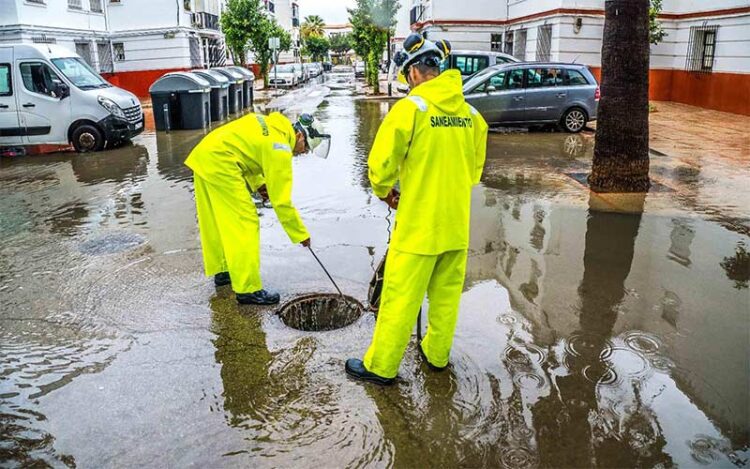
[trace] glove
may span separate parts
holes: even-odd
[[[257,189],[258,194],[260,195],[263,200],[263,202],[269,201],[269,197],[267,189],[265,184],[264,184]]]
[[[300,243],[301,246],[306,247],[310,247],[311,243],[311,239],[309,238],[305,240],[304,240],[301,242]]]
[[[387,196],[380,199],[387,203],[392,209],[397,210],[400,198],[400,193],[395,189],[391,189]]]

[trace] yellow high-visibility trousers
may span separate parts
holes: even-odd
[[[250,293],[263,289],[260,274],[260,244],[259,219],[255,205],[243,181],[233,188],[211,184],[195,174],[194,179],[195,197],[205,272],[208,277],[227,270],[230,275],[234,293]]]
[[[456,325],[460,299],[464,284],[467,256],[467,250],[450,251],[436,255],[418,255],[390,249],[387,255],[383,289],[379,311],[372,342],[363,359],[366,370],[386,378],[395,377],[416,321],[419,310],[426,292],[429,300],[428,327],[421,344],[424,352],[431,364],[440,367],[447,366]]]

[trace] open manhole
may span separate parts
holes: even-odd
[[[360,302],[350,296],[334,294],[311,294],[296,298],[287,303],[279,310],[278,314],[283,322],[288,326],[303,331],[329,331],[339,329],[351,325],[363,315],[364,308]]]

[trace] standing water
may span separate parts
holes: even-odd
[[[216,290],[202,270],[190,172],[182,162],[203,132],[144,133],[130,146],[97,154],[40,156],[0,160],[0,465],[277,467],[384,466],[414,467],[499,466],[745,466],[749,442],[750,216],[735,196],[721,197],[721,180],[749,177],[748,173],[722,175],[719,167],[687,168],[670,158],[653,156],[652,166],[663,187],[643,196],[598,197],[575,179],[590,168],[592,136],[539,133],[492,135],[485,176],[473,194],[471,248],[451,366],[446,373],[432,373],[421,363],[413,342],[407,350],[397,385],[382,389],[349,380],[343,372],[344,359],[363,355],[373,331],[374,316],[367,312],[344,329],[311,333],[288,328],[274,310],[238,306],[228,286]],[[352,98],[350,89],[336,85],[316,116],[334,136],[330,159],[299,158],[295,162],[294,199],[319,251],[343,291],[364,302],[369,280],[387,246],[387,209],[368,189],[366,154],[390,103]],[[261,208],[262,272],[266,287],[282,292],[282,303],[309,292],[330,291],[329,283],[306,250],[290,244],[271,209]]]

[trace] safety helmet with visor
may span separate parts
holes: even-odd
[[[330,151],[330,147],[331,135],[324,133],[322,127],[314,118],[311,114],[303,113],[293,125],[295,132],[299,132],[303,134],[305,141],[305,145],[306,151],[320,158],[326,159]]]

